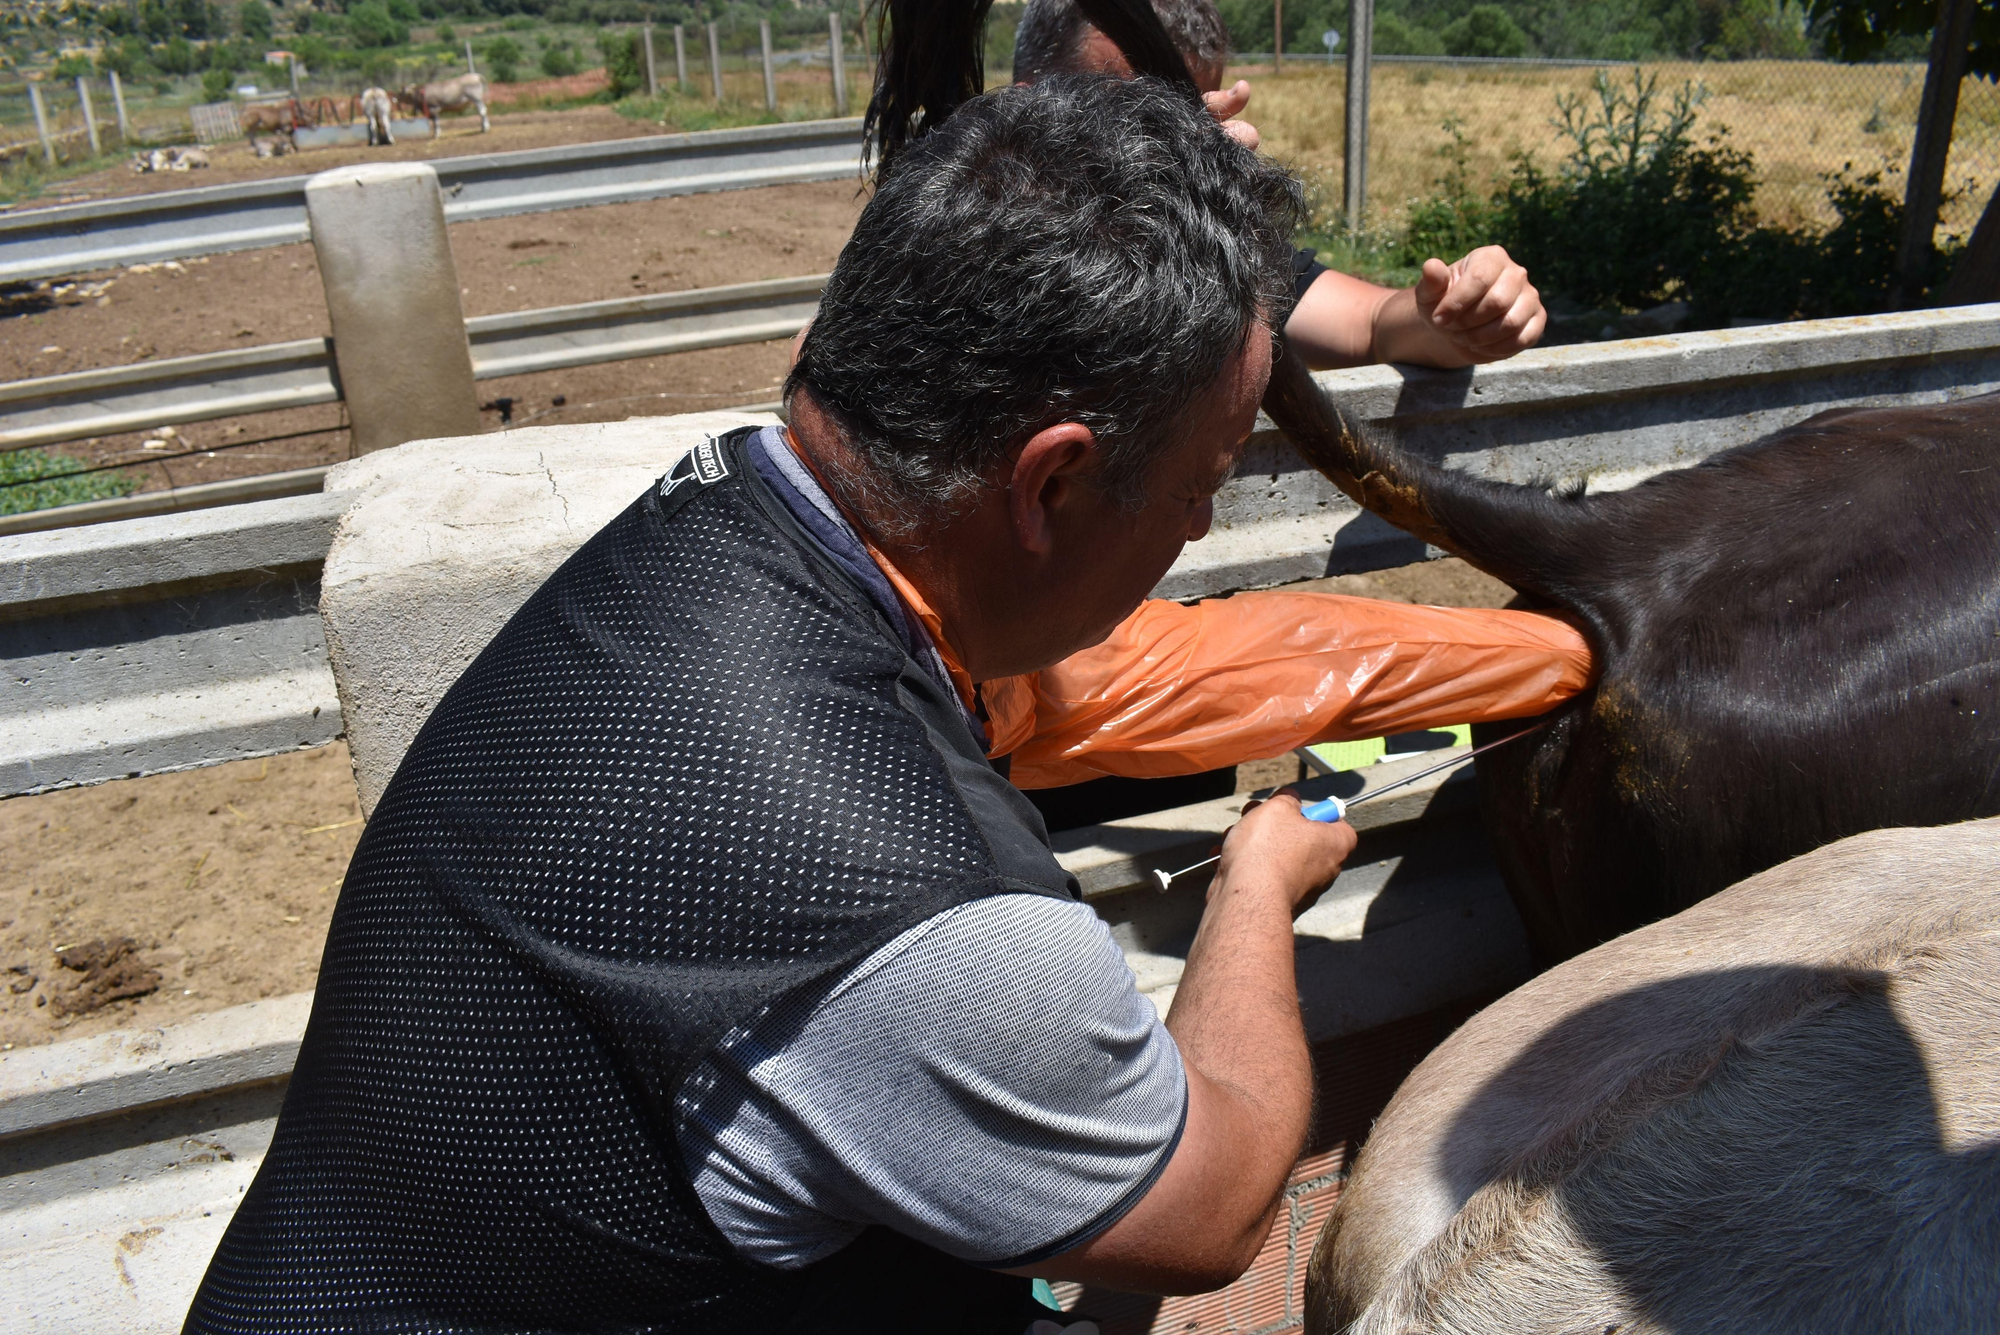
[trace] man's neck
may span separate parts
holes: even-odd
[[[912,530],[889,506],[893,504],[866,483],[868,463],[851,449],[835,423],[804,389],[794,392],[790,406],[790,435],[809,466],[817,473],[872,549],[886,559],[917,592],[935,615],[945,643],[939,647],[948,659],[963,665],[975,680],[981,680],[981,646],[975,628],[993,621],[981,615],[979,570],[992,564],[983,554],[980,515],[953,526],[953,542],[936,542],[928,529]]]

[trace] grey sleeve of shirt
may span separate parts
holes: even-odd
[[[869,1224],[883,1225],[977,1265],[1021,1265],[1066,1250],[1115,1223],[1157,1178],[1178,1142],[1187,1100],[1179,1051],[1135,981],[1104,924],[1088,906],[1035,895],[1004,895],[974,901],[929,919],[880,948],[830,989],[795,999],[730,1037],[686,1082],[678,1100],[682,1152],[696,1190],[714,1222],[745,1258],[789,1269],[831,1255]]]

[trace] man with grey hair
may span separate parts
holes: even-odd
[[[1453,263],[1431,257],[1413,289],[1389,289],[1325,267],[1309,250],[1297,253],[1295,306],[1283,330],[1287,345],[1316,370],[1389,361],[1451,368],[1502,360],[1536,344],[1546,327],[1546,313],[1526,271],[1498,245],[1480,247]],[[1012,70],[1017,81],[1031,82],[1050,73],[1086,71],[1131,78],[1133,69],[1125,53],[1086,13],[1100,0],[1029,0],[1016,33]],[[1212,0],[1153,0],[1151,5],[1214,116],[1251,148],[1259,144],[1256,130],[1240,118],[1250,99],[1249,82],[1240,79],[1226,90],[1220,86],[1230,52],[1228,32]]]
[[[1257,806],[1229,835],[1164,1023],[989,749],[971,683],[1036,671],[1098,641],[1132,612],[1208,518],[1252,428],[1291,291],[1288,239],[1302,206],[1296,184],[1159,83],[1067,75],[973,99],[906,151],[863,211],[786,386],[792,427],[745,428],[701,445],[572,556],[510,621],[436,707],[375,809],[341,891],[309,1024],[269,1153],[228,1228],[187,1320],[189,1332],[435,1331],[968,1332],[1016,1335],[1068,1322],[1031,1298],[1030,1274],[1163,1293],[1215,1288],[1244,1271],[1267,1235],[1307,1127],[1312,1079],[1294,979],[1292,920],[1338,873],[1354,831],[1307,820],[1291,795]]]

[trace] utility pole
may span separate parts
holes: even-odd
[[[714,100],[719,103],[723,100],[724,95],[718,26],[716,22],[710,21],[707,25],[708,50]]]
[[[1373,0],[1350,0],[1345,99],[1344,201],[1347,223],[1351,232],[1358,233],[1362,228],[1365,209],[1367,165],[1369,146],[1370,78],[1371,73]]]
[[[844,65],[844,46],[838,10],[829,13],[829,32],[832,81],[835,115],[843,117],[848,114],[848,106]]]
[[[760,20],[760,38],[763,75],[767,110],[774,111],[778,108],[774,74],[771,30],[769,20]]]
[[[648,97],[658,97],[658,86],[652,25],[649,20],[643,26],[643,38]]]
[[[1978,0],[1939,0],[1937,21],[1932,34],[1927,75],[1922,95],[1907,182],[1904,226],[1889,305],[1903,310],[1922,298],[1924,272],[1933,242],[1955,120],[1959,93],[1967,62],[1972,20]]]
[[[675,47],[677,81],[678,91],[683,94],[687,93],[688,83],[684,30],[683,25],[676,23],[673,28]]]

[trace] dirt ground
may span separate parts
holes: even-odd
[[[862,205],[852,183],[832,182],[690,196],[455,225],[450,234],[466,315],[473,316],[828,271]],[[49,306],[0,319],[0,380],[12,380],[322,336],[330,332],[312,247],[303,244],[90,276]],[[599,365],[481,382],[482,403],[512,398],[515,426],[531,414],[548,423],[614,420],[770,400],[786,366],[787,344],[780,341]],[[326,463],[348,457],[340,405],[323,406],[183,426],[172,432],[137,432],[68,445],[62,451],[95,463],[142,463],[159,456],[179,456],[134,471],[145,491]],[[481,420],[497,430],[502,414],[489,409]],[[245,446],[240,443],[311,432],[298,438]]]
[[[0,802],[0,979],[0,1046],[30,1045],[120,1028],[165,1023],[240,1002],[311,988],[339,882],[361,831],[361,820],[344,743],[315,750]],[[62,962],[93,942],[132,939],[137,984],[156,971],[157,990],[68,1015],[92,980]]]
[[[0,801],[0,1019],[0,1047],[28,1046],[111,1030],[164,1024],[228,1005],[312,988],[338,887],[362,826],[344,743],[318,750]],[[1301,588],[1447,606],[1497,606],[1512,590],[1454,559],[1303,584]],[[1284,757],[1238,768],[1245,792],[1294,780],[1298,762]],[[127,937],[133,949],[97,977],[73,967],[96,942],[114,945]],[[95,999],[134,989],[144,990],[89,1008]]]

